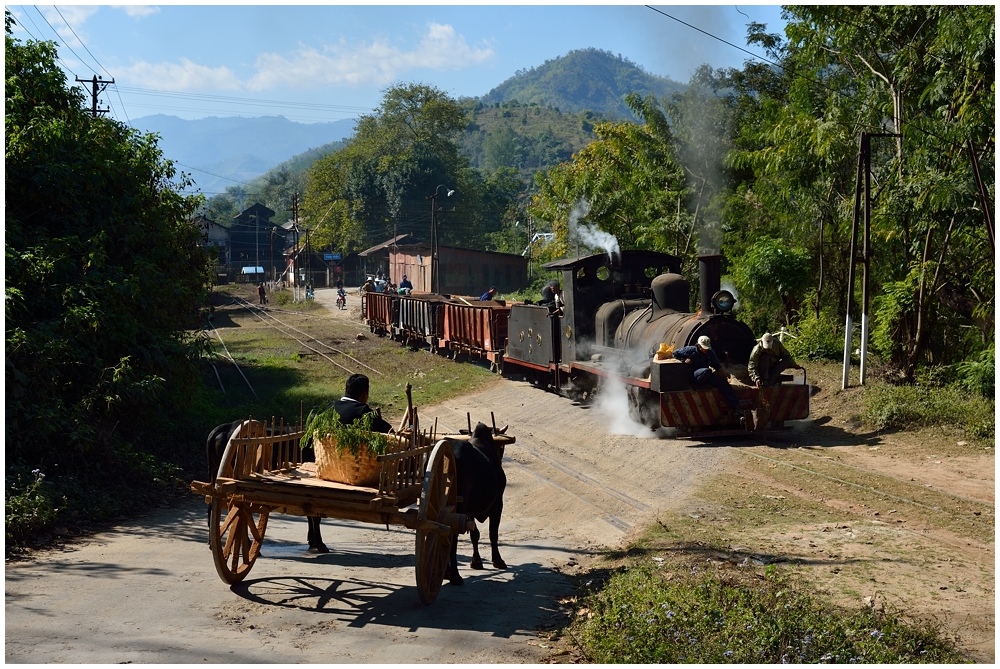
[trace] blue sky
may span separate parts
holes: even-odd
[[[387,86],[406,81],[433,85],[456,97],[483,95],[519,71],[530,69],[576,49],[592,47],[619,54],[652,73],[686,82],[698,64],[708,63],[715,67],[740,67],[749,56],[745,42],[746,26],[751,20],[767,24],[770,31],[781,32],[780,6],[767,5],[637,5],[554,4],[550,5],[399,4],[391,5],[81,5],[8,5],[19,25],[15,38],[57,40],[61,62],[70,81],[98,76],[116,81],[99,99],[115,119],[125,121],[157,113],[182,117],[282,115],[299,122],[330,121],[356,117],[377,107]]]

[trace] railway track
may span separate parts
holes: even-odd
[[[270,326],[284,335],[295,341],[308,350],[318,355],[349,374],[365,371],[384,376],[384,372],[370,366],[345,352],[318,339],[306,332],[287,323],[272,314],[271,309],[264,309],[242,298],[237,298],[237,303],[246,308],[261,322]],[[331,352],[348,360],[353,366],[343,365],[326,353]]]
[[[246,310],[262,323],[348,374],[352,374],[360,372],[384,376],[384,372],[373,367],[352,356],[344,351],[318,339],[280,318],[276,314],[284,314],[299,315],[295,312],[261,307],[241,298],[235,298],[231,304]],[[259,398],[250,380],[230,352],[218,329],[210,323],[205,327],[221,346],[221,355],[240,376],[255,399]],[[212,368],[223,394],[229,396],[217,363],[211,362]],[[341,362],[338,357],[346,362]]]

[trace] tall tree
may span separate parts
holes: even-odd
[[[627,99],[630,106],[645,123],[598,123],[594,129],[598,139],[575,154],[573,159],[535,176],[539,191],[529,207],[529,213],[556,233],[556,240],[546,251],[556,255],[568,252],[578,225],[592,225],[615,238],[622,249],[651,248],[674,251],[679,247],[686,248],[690,239],[688,218],[681,221],[677,213],[678,203],[686,191],[684,176],[673,154],[674,144],[669,124],[663,112],[651,98],[645,99],[632,95]],[[581,202],[587,214],[581,217]]]
[[[305,197],[304,212],[310,224],[317,226],[318,234],[345,248],[364,248],[396,234],[408,233],[429,240],[431,212],[428,198],[440,184],[458,192],[455,199],[436,203],[443,208],[442,217],[449,222],[441,230],[441,240],[482,239],[489,226],[499,228],[499,220],[485,220],[482,207],[483,181],[458,150],[457,137],[466,125],[466,113],[461,105],[436,88],[421,83],[392,86],[385,91],[382,103],[375,113],[360,118],[355,134],[344,148],[317,162],[311,170]]]
[[[966,147],[975,147],[988,174],[993,174],[995,98],[995,9],[991,6],[917,6],[817,7],[795,6],[788,8],[791,61],[812,72],[848,75],[855,84],[856,121],[865,132],[894,131],[900,136],[877,144],[873,160],[876,195],[873,212],[875,255],[872,259],[877,283],[893,288],[883,292],[876,314],[883,333],[881,352],[898,364],[906,378],[913,378],[918,363],[932,350],[934,359],[961,359],[972,344],[957,334],[975,315],[961,304],[993,304],[993,272],[977,273],[973,268],[993,265],[979,201]]]
[[[153,135],[146,135],[112,120],[94,117],[85,111],[81,94],[67,85],[53,43],[14,40],[8,13],[5,46],[6,103],[5,108],[5,293],[6,443],[7,463],[61,464],[69,474],[73,467],[110,474],[122,466],[121,453],[145,442],[143,432],[162,418],[164,405],[172,406],[190,396],[184,384],[194,381],[192,364],[200,349],[187,333],[196,324],[210,277],[206,254],[198,245],[200,232],[191,219],[201,199],[178,194],[187,183],[162,156]]]

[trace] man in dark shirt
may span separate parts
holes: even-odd
[[[727,378],[723,375],[719,361],[711,346],[711,340],[706,336],[699,337],[695,346],[688,346],[675,350],[673,356],[677,359],[689,365],[691,369],[692,385],[696,388],[711,385],[718,389],[724,396],[731,409],[735,410],[740,407],[741,403]]]
[[[547,306],[550,313],[559,316],[563,315],[563,303],[560,284],[554,280],[543,286],[541,293],[542,298],[537,304]]]
[[[353,374],[347,380],[345,386],[345,395],[334,403],[334,407],[344,424],[351,424],[356,420],[369,413],[376,414],[372,423],[372,429],[378,432],[389,433],[393,427],[381,417],[380,412],[370,407],[367,403],[369,399],[369,389],[370,385],[368,377],[362,374]]]

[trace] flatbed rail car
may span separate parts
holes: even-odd
[[[260,555],[269,516],[278,513],[345,519],[386,525],[401,525],[416,531],[415,574],[419,599],[430,605],[440,592],[455,536],[471,529],[471,519],[457,512],[456,463],[448,439],[422,445],[405,433],[397,437],[398,450],[376,457],[381,467],[378,486],[351,486],[318,478],[314,463],[303,462],[299,441],[305,433],[302,428],[288,428],[246,419],[231,434],[214,483],[192,481],[190,488],[210,505],[210,544],[216,570],[223,581],[232,585],[245,579]],[[506,444],[515,438],[501,434]]]

